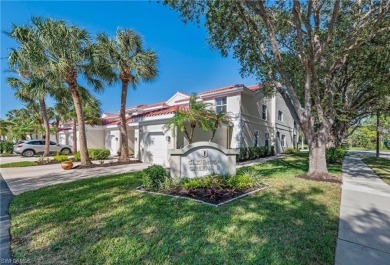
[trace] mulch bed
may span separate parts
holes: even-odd
[[[193,199],[198,200],[212,204],[217,205],[238,197],[259,189],[260,188],[252,188],[245,190],[240,190],[232,188],[221,187],[215,188],[205,188],[189,189],[185,189],[179,186],[180,187],[175,187],[168,190],[162,190],[156,193],[176,196],[185,197]],[[148,190],[142,190],[145,191],[150,191]]]
[[[112,162],[100,164],[93,164],[89,166],[85,166],[79,165],[73,167],[72,169],[83,169],[88,168],[105,167],[117,166],[119,165],[134,164],[141,163],[140,161],[136,161],[122,162],[116,161],[118,162]]]
[[[295,177],[300,178],[308,180],[323,182],[337,183],[341,184],[342,182],[342,180],[336,177],[329,175],[312,175],[302,174]]]

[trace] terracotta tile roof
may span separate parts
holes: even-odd
[[[129,107],[126,108],[126,110],[134,109],[136,108],[140,109],[144,109],[152,107],[163,106],[167,106],[166,102],[164,101],[162,102],[160,102],[147,105],[143,104],[135,106]]]
[[[134,118],[143,117],[149,117],[162,115],[173,114],[177,112],[179,110],[184,110],[188,109],[187,107],[177,106],[170,106],[168,107],[163,108],[155,110],[154,110],[140,114],[133,116]]]
[[[232,85],[224,87],[211,90],[209,90],[204,92],[198,93],[198,97],[199,96],[205,95],[218,92],[227,91],[234,88],[242,87],[245,85],[241,84],[234,84],[236,85]]]
[[[220,88],[214,89],[199,93],[197,95],[201,97],[206,95],[214,93],[227,91],[232,89],[240,87],[244,87],[244,85],[242,84],[234,84],[236,85],[232,85]],[[175,103],[185,102],[189,100],[190,99],[183,99],[175,101]]]
[[[263,84],[255,84],[257,85],[248,86],[247,88],[252,91],[255,92],[262,89],[264,86]]]

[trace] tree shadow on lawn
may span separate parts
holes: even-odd
[[[134,191],[139,179],[134,175],[81,181],[52,187],[36,191],[21,197],[17,196],[13,204],[22,207],[12,208],[12,225],[13,249],[16,258],[29,258],[37,263],[44,261],[45,263],[128,264],[218,264],[328,264],[333,263],[338,221],[338,205],[327,205],[327,198],[321,200],[327,189],[338,189],[332,184],[319,184],[295,179],[291,182],[299,185],[287,184],[269,191],[265,191],[224,206],[216,208],[190,201],[149,194],[141,194]],[[31,205],[31,197],[41,198],[39,203]],[[337,191],[329,196],[340,196]]]

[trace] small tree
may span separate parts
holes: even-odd
[[[190,98],[189,103],[189,108],[185,110],[177,110],[174,116],[163,126],[166,130],[176,128],[180,131],[184,133],[184,136],[188,141],[191,144],[193,140],[195,129],[197,127],[201,128],[202,130],[207,131],[214,126],[211,119],[212,113],[210,109],[208,109],[209,104],[207,104],[197,100],[196,94],[192,94]],[[189,128],[186,127],[189,126]]]
[[[224,112],[220,112],[218,113],[211,113],[210,117],[209,117],[211,121],[211,127],[210,129],[212,133],[211,137],[209,141],[211,141],[214,139],[215,135],[216,132],[219,127],[221,127],[222,124],[226,124],[229,126],[231,126],[232,117],[228,113]]]

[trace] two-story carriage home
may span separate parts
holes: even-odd
[[[233,148],[274,145],[277,152],[293,147],[297,144],[297,134],[294,121],[285,103],[279,94],[269,98],[265,98],[260,85],[248,86],[238,84],[199,93],[197,99],[209,104],[218,112],[223,111],[227,112],[233,117],[232,126],[224,125],[218,129],[213,141],[227,148]],[[177,110],[188,108],[190,95],[178,92],[166,101],[149,105],[140,105],[127,108],[128,122],[128,138],[130,151],[135,157],[144,162],[149,162],[158,164],[169,165],[168,150],[180,148],[188,144],[182,132],[175,130],[167,130],[163,127],[169,119],[173,117]],[[119,120],[118,114],[102,114],[102,126],[87,126],[87,139],[89,148],[108,148],[114,156],[119,150],[120,145]],[[212,132],[205,132],[197,128],[195,132],[194,141],[209,141]],[[71,129],[61,131],[60,142],[71,144]],[[70,128],[69,124],[64,127]]]

